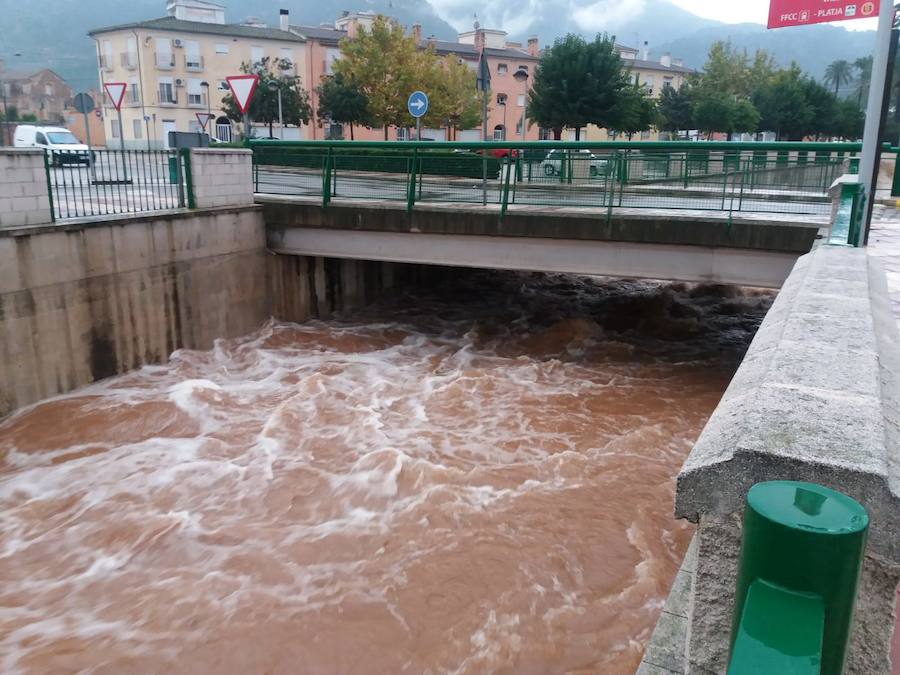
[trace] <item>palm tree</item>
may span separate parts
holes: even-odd
[[[826,85],[833,86],[835,95],[837,98],[839,90],[843,85],[848,84],[853,80],[853,66],[846,60],[841,59],[833,62],[827,66],[824,77],[824,81]]]
[[[862,101],[863,97],[868,95],[869,86],[871,81],[873,61],[873,55],[856,59],[853,65],[857,72],[857,86],[858,108],[862,109]]]

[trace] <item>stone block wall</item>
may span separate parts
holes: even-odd
[[[42,150],[10,148],[0,148],[0,228],[27,225],[51,223],[50,201]]]
[[[265,227],[258,206],[188,212],[178,212],[65,224],[0,229],[0,417],[26,404],[148,364],[165,362],[177,348],[210,349],[215,339],[240,336],[258,328],[271,315],[266,276]]]
[[[249,205],[254,203],[252,173],[252,151],[241,149],[204,149],[190,149],[190,160],[196,209],[216,207]]]

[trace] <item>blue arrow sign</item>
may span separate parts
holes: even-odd
[[[408,110],[412,117],[416,118],[420,118],[426,114],[428,109],[429,103],[427,95],[421,91],[414,91],[409,97],[407,103]]]

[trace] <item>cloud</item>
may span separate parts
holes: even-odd
[[[645,9],[646,0],[547,0],[522,0],[511,3],[507,0],[428,0],[439,16],[460,32],[471,30],[476,15],[482,27],[503,29],[513,36],[522,36],[533,33],[555,32],[559,34],[573,28],[589,33],[604,30],[614,30],[618,25],[636,17]],[[556,17],[553,27],[546,25],[546,17]]]

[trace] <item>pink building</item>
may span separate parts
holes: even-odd
[[[420,26],[412,27],[412,34],[422,49],[431,44],[439,55],[455,57],[472,69],[474,75],[483,47],[492,73],[487,138],[495,140],[521,140],[521,126],[527,97],[525,92],[530,86],[540,56],[537,38],[530,38],[525,49],[521,44],[506,41],[506,32],[477,27],[473,30],[459,35],[457,42],[441,41],[430,37],[422,39]],[[323,78],[331,74],[334,61],[340,57],[339,43],[342,38],[354,38],[360,26],[370,26],[376,17],[374,13],[344,13],[332,26],[292,26],[291,30],[307,39],[306,70],[303,80],[310,91],[311,104],[315,115],[318,109],[318,101],[315,90]],[[320,124],[316,115],[317,122],[306,129],[308,139],[321,139],[333,137],[349,138],[349,132],[338,125]],[[484,137],[479,129],[460,130],[453,139],[447,138],[447,129],[423,129],[423,137],[444,140],[477,141]],[[355,140],[384,140],[383,129],[354,128]],[[408,131],[402,128],[391,128],[389,132],[389,140],[406,140]],[[536,125],[526,127],[526,140],[537,140],[540,134]],[[513,76],[518,70],[528,74],[528,78],[522,83]]]

